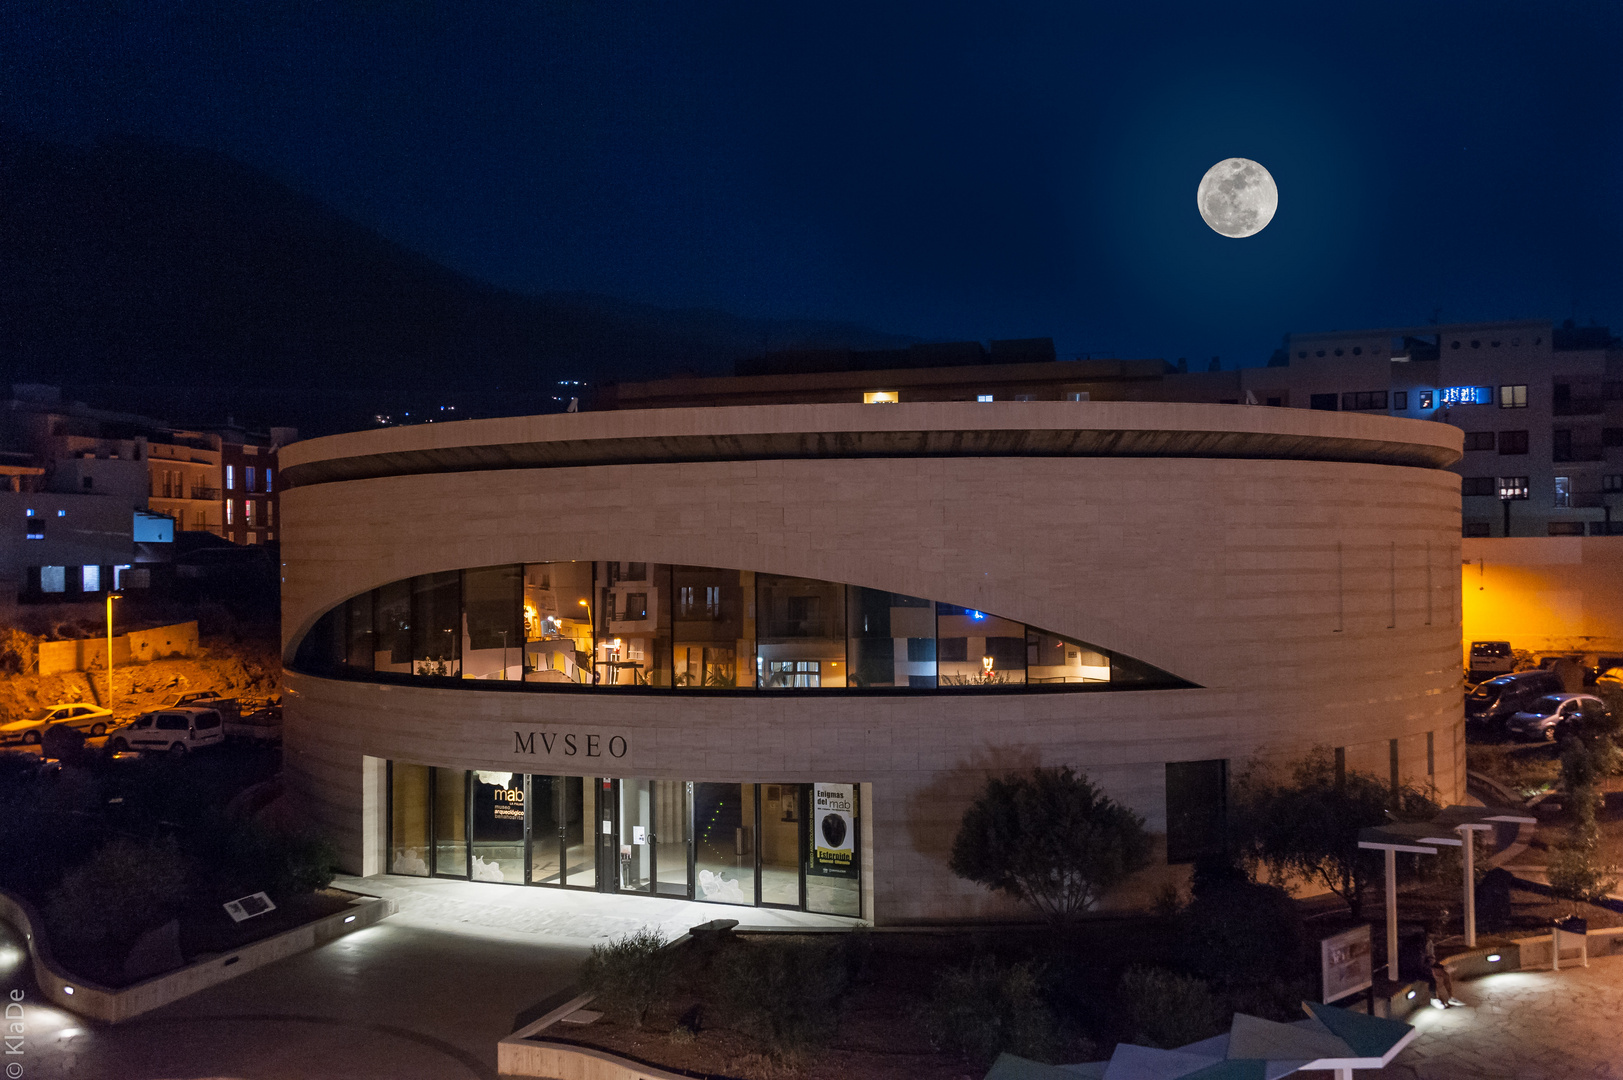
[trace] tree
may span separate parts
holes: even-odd
[[[1236,849],[1245,863],[1266,866],[1277,880],[1299,877],[1321,884],[1345,901],[1355,918],[1361,916],[1363,891],[1382,871],[1378,855],[1358,849],[1358,831],[1399,820],[1422,820],[1435,814],[1437,806],[1426,793],[1412,787],[1400,789],[1395,807],[1391,785],[1367,774],[1346,770],[1339,778],[1328,754],[1319,750],[1296,766],[1288,783],[1273,785],[1255,771],[1241,777],[1235,786],[1231,824]]]
[[[1615,730],[1616,718],[1598,718],[1587,724],[1580,724],[1563,742],[1560,760],[1562,780],[1574,818],[1571,834],[1553,853],[1548,871],[1549,884],[1556,895],[1572,901],[1589,901],[1605,897],[1618,884],[1615,868],[1601,864],[1601,832],[1598,816],[1604,797],[1600,789],[1601,782],[1617,769],[1623,758],[1611,736]]]
[[[952,848],[949,866],[956,875],[1033,905],[1053,921],[1062,922],[1091,909],[1104,894],[1150,861],[1150,839],[1141,817],[1107,797],[1084,776],[1068,768],[1037,768],[1026,774],[990,779],[964,815]]]

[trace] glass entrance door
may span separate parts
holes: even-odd
[[[757,903],[755,855],[756,812],[754,784],[695,783],[693,799],[695,864],[695,898],[706,901],[750,905]]]
[[[434,873],[438,876],[468,878],[469,872],[466,825],[467,821],[467,774],[464,770],[435,767],[434,772],[433,800],[434,804]]]
[[[691,796],[693,785],[685,782],[655,781],[652,785],[655,891],[658,895],[692,899],[693,860]]]
[[[599,890],[597,853],[601,842],[599,784],[597,778],[561,777],[565,818],[564,868],[563,884]]]
[[[760,902],[765,905],[799,908],[803,903],[800,851],[803,828],[802,785],[794,784],[761,784],[762,795],[760,821]]]
[[[471,877],[476,881],[519,883],[524,882],[524,851],[525,795],[523,774],[479,770],[472,773],[472,816],[470,821]]]
[[[565,778],[546,775],[531,775],[527,802],[530,816],[530,884],[564,885],[564,857],[568,842],[568,813],[565,800]]]

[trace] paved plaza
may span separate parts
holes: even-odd
[[[1466,1007],[1444,1010],[1422,1009],[1409,1020],[1420,1030],[1415,1042],[1384,1070],[1356,1073],[1360,1077],[1379,1077],[1394,1080],[1564,1080],[1568,1078],[1623,1078],[1623,956],[1593,959],[1589,968],[1504,973],[1456,983],[1456,996]]]
[[[541,1002],[570,986],[590,946],[651,923],[672,936],[713,918],[738,918],[745,926],[848,925],[850,921],[794,912],[462,882],[386,878],[337,880],[338,887],[394,898],[401,911],[376,925],[253,972],[116,1027],[85,1021],[44,1002],[35,989],[16,934],[0,923],[0,986],[25,992],[25,1078],[68,1077],[89,1080],[179,1080],[184,1077],[242,1080],[495,1080],[496,1044]]]
[[[26,992],[25,1077],[65,1077],[92,1080],[325,1080],[495,1080],[495,1043],[532,1015],[538,1004],[568,987],[590,946],[650,924],[673,936],[700,922],[724,916],[754,926],[836,926],[847,921],[802,913],[459,882],[383,877],[337,881],[341,887],[393,898],[402,910],[377,925],[254,972],[115,1028],[89,1022],[43,1003],[33,988],[18,940],[0,925],[0,984]],[[1421,1034],[1387,1069],[1358,1076],[1414,1080],[1554,1080],[1571,1077],[1623,1079],[1623,956],[1593,959],[1590,968],[1500,974],[1455,985],[1464,1008],[1419,1011],[1412,1019]]]

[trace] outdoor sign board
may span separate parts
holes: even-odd
[[[264,891],[227,902],[223,906],[236,923],[275,909],[275,905]]]
[[[1373,956],[1370,924],[1364,924],[1339,934],[1321,940],[1322,1001],[1327,1004],[1373,986]]]
[[[855,799],[856,788],[855,784],[834,784],[817,782],[813,786],[813,811],[810,825],[813,843],[810,869],[824,877],[858,878],[858,867],[855,857]]]

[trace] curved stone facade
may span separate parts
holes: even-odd
[[[1465,790],[1459,637],[1459,481],[1442,467],[1459,455],[1459,431],[1413,420],[1230,406],[1010,402],[776,407],[571,415],[393,429],[298,443],[283,451],[284,611],[285,659],[320,616],[351,595],[417,574],[501,564],[603,559],[739,568],[860,585],[975,608],[1129,655],[1198,685],[1193,688],[1081,694],[632,694],[390,685],[287,673],[286,765],[292,788],[339,843],[350,871],[383,871],[385,760],[494,771],[533,768],[514,754],[515,732],[556,730],[625,740],[613,763],[550,765],[575,775],[772,784],[837,780],[861,783],[864,915],[881,923],[1013,915],[1002,901],[950,875],[945,856],[965,805],[988,773],[1040,764],[1075,766],[1165,831],[1168,763],[1300,756],[1315,747],[1344,748],[1347,767],[1435,785],[1451,801]],[[933,438],[874,457],[804,450],[827,433],[932,432]],[[1151,456],[1114,456],[1126,431],[1187,432]],[[762,457],[738,432],[798,434],[803,456]],[[710,439],[709,455],[661,436]],[[520,467],[509,448],[536,444]],[[630,454],[622,443],[633,432],[645,448]],[[570,464],[552,462],[564,442]]]

